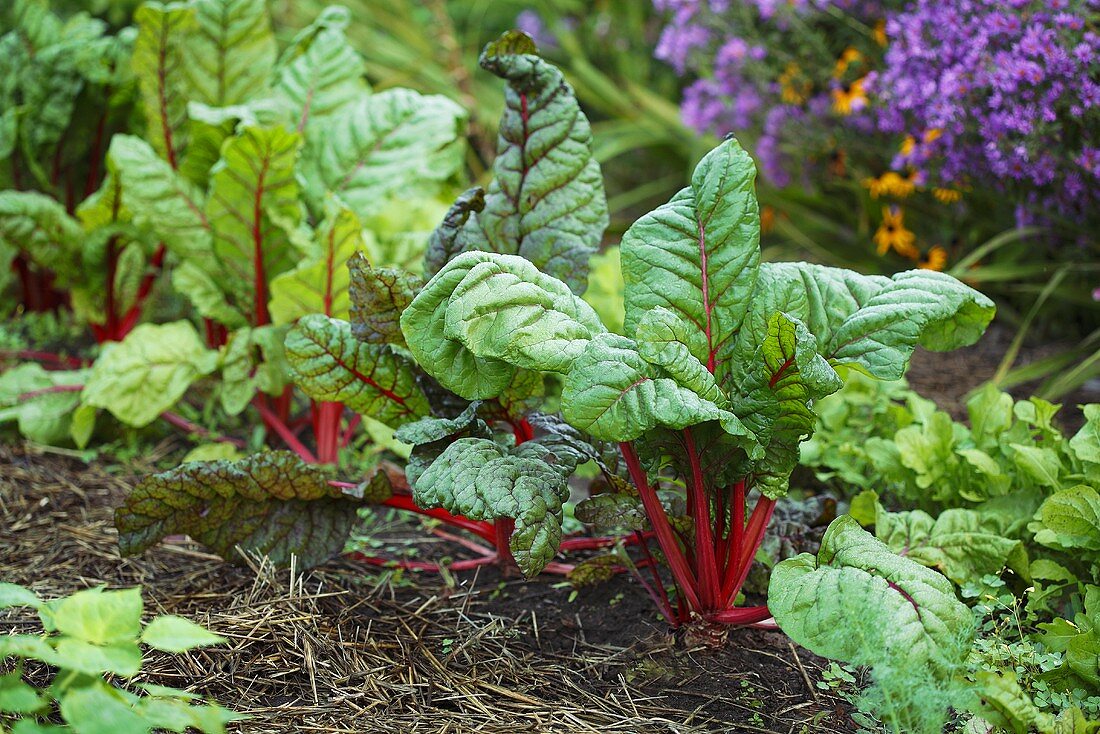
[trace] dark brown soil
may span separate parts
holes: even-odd
[[[339,560],[306,574],[272,570],[259,562],[231,567],[190,544],[165,544],[138,559],[119,559],[111,512],[141,466],[122,475],[63,456],[21,448],[0,447],[0,580],[25,584],[48,598],[103,583],[113,587],[143,584],[148,611],[184,614],[231,640],[228,645],[178,656],[149,656],[148,679],[195,690],[254,718],[236,727],[237,732],[488,732],[853,732],[847,705],[829,690],[818,690],[823,662],[793,645],[779,632],[735,629],[721,648],[692,646],[670,634],[641,590],[625,575],[577,593],[576,600],[550,576],[525,583],[485,569],[447,581],[438,575],[393,573]],[[0,629],[33,630],[35,618],[0,615]]]

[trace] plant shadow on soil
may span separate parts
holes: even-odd
[[[670,633],[639,586],[624,575],[580,591],[572,602],[569,588],[554,588],[560,578],[504,579],[494,568],[458,575],[449,584],[440,575],[399,573],[338,559],[305,574],[273,570],[254,558],[245,565],[227,565],[191,543],[165,543],[140,558],[119,559],[112,511],[136,479],[110,468],[27,447],[0,446],[0,580],[27,585],[48,598],[104,583],[114,588],[144,584],[147,612],[183,614],[227,638],[230,644],[177,656],[149,653],[145,679],[193,690],[254,718],[235,727],[239,732],[509,732],[854,732],[848,705],[831,691],[817,689],[824,661],[794,647],[780,632],[745,629],[732,631],[726,644],[717,649],[691,648]],[[0,631],[33,632],[40,627],[27,609],[0,613]]]

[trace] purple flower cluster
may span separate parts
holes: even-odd
[[[942,185],[1008,188],[1031,208],[1078,220],[1097,212],[1100,200],[1100,37],[1095,30],[1098,0],[914,0],[903,12],[890,16],[886,28],[890,41],[883,70],[867,79],[877,125],[882,132],[912,135],[917,142],[893,161],[894,166],[926,171]]]
[[[825,132],[833,124],[829,83],[836,87],[841,83],[831,78],[835,56],[819,58],[822,41],[797,37],[810,23],[832,45],[837,45],[835,37],[849,31],[830,20],[829,11],[840,9],[862,20],[883,16],[883,0],[654,0],[655,7],[669,17],[654,54],[682,74],[697,77],[684,91],[681,110],[684,123],[698,131],[718,134],[756,132],[755,152],[765,176],[778,186],[790,183],[792,164],[783,151],[788,140],[801,139],[803,131]],[[808,94],[792,102],[790,89],[785,94],[782,73],[794,59],[815,79]],[[846,40],[836,48],[837,54],[846,46]]]

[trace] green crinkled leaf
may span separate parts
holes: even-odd
[[[326,218],[314,234],[314,241],[317,247],[313,257],[304,259],[293,269],[280,274],[271,281],[271,298],[269,310],[274,324],[289,324],[307,314],[316,313],[343,319],[348,318],[351,301],[349,297],[349,264],[362,256],[365,246],[360,220],[351,209],[330,202]],[[351,288],[351,297],[355,296],[355,289]]]
[[[620,528],[635,531],[645,530],[649,524],[647,516],[639,498],[635,495],[610,492],[604,492],[587,497],[577,504],[574,513],[577,520],[604,529]]]
[[[365,63],[346,38],[345,30],[350,20],[350,12],[342,6],[325,7],[315,22],[300,32],[280,59],[274,81],[274,89],[277,96],[287,101],[293,109],[296,128],[302,130],[314,122],[336,113],[359,98],[370,93],[370,89],[364,78]]]
[[[875,535],[887,544],[891,550],[923,565],[938,570],[960,586],[988,574],[999,575],[1013,554],[1021,545],[1020,541],[1002,536],[993,524],[976,511],[964,509],[948,509],[934,519],[924,511],[890,513],[882,512],[881,507],[875,518]]]
[[[84,234],[79,222],[69,216],[63,205],[48,196],[36,192],[7,190],[0,192],[0,240],[24,253],[36,264],[51,270],[69,282],[80,277],[81,248]]]
[[[350,323],[315,314],[301,319],[289,332],[286,339],[286,353],[294,381],[313,399],[343,403],[353,410],[387,424],[396,426],[429,414],[430,410],[427,399],[417,384],[414,365],[387,345],[365,343],[355,338]]]
[[[509,452],[490,440],[479,438],[462,438],[453,442],[418,478],[413,486],[415,502],[422,507],[443,507],[450,512],[478,520],[515,519],[515,528],[508,545],[519,567],[527,577],[535,576],[553,559],[561,539],[563,515],[562,507],[570,494],[566,477],[537,457]]]
[[[706,351],[705,336],[696,329],[689,327],[673,312],[661,306],[654,306],[641,317],[637,324],[635,333],[639,354],[648,362],[662,368],[681,385],[691,390],[703,398],[724,407],[728,407],[729,399],[718,386],[713,375],[694,355],[700,350]]]
[[[197,23],[194,31],[188,34],[182,69],[187,74],[189,100],[220,107],[242,103],[264,91],[274,66],[277,49],[264,0],[194,0],[193,5]]]
[[[1026,734],[1032,731],[1037,731],[1046,734],[1054,734],[1054,720],[1051,715],[1040,711],[1025,691],[1020,686],[1014,675],[1005,675],[998,671],[981,670],[975,674],[980,704],[978,714],[991,725],[1018,734]]]
[[[413,446],[405,471],[410,486],[414,486],[422,473],[439,457],[454,440],[465,437],[492,439],[492,432],[487,424],[476,415],[480,403],[473,402],[454,418],[443,418],[429,417],[405,424],[398,428],[395,434],[396,439]]]
[[[409,349],[418,364],[445,388],[469,400],[495,397],[512,382],[517,368],[499,359],[478,357],[459,341],[448,337],[445,332],[448,311],[452,294],[468,273],[479,263],[492,261],[495,257],[489,253],[471,252],[449,263],[426,284],[400,316],[400,325]]]
[[[1085,484],[1056,492],[1045,500],[1038,510],[1035,521],[1028,528],[1035,533],[1036,542],[1049,547],[1065,550],[1077,549],[1100,552],[1100,493]]]
[[[190,91],[188,67],[191,62],[185,50],[198,29],[196,4],[175,2],[166,5],[159,2],[145,2],[133,15],[138,32],[132,59],[132,69],[138,83],[141,105],[146,121],[148,138],[158,155],[176,169],[186,143],[186,106]]]
[[[971,611],[956,599],[953,585],[944,576],[909,559],[897,556],[883,543],[865,531],[850,516],[840,516],[825,532],[817,558],[806,553],[779,563],[772,571],[767,604],[779,626],[797,643],[824,657],[857,665],[886,665],[926,666],[947,670],[964,659],[969,647]]]
[[[405,345],[405,339],[401,331],[400,316],[412,301],[422,284],[418,277],[398,268],[374,268],[362,254],[349,258],[350,282],[349,288],[352,331],[356,338],[369,343]]]
[[[504,112],[500,122],[493,180],[485,195],[484,204],[451,242],[450,252],[481,250],[518,255],[530,261],[540,270],[567,283],[577,293],[586,287],[589,256],[596,251],[609,220],[600,167],[592,154],[590,125],[578,105],[573,91],[558,69],[537,56],[534,44],[520,32],[510,31],[486,46],[479,60],[481,67],[507,81]]]
[[[566,373],[592,337],[606,331],[595,312],[563,283],[542,273],[529,262],[518,256],[492,254],[487,261],[482,253],[467,253],[454,260],[448,267],[464,269],[467,262],[475,263],[453,290],[445,314],[444,337],[462,342],[477,357],[500,360],[524,369]]]
[[[268,281],[296,265],[298,256],[284,227],[296,226],[301,214],[295,168],[300,142],[299,136],[282,128],[246,127],[240,134],[226,142],[222,149],[222,158],[213,170],[206,214],[213,232],[213,258],[207,253],[192,261],[215,277],[215,281],[231,306],[254,325],[265,324],[268,305],[265,289]]]
[[[210,227],[204,212],[204,198],[191,182],[173,170],[169,164],[159,158],[150,145],[141,139],[127,135],[114,135],[108,153],[108,163],[111,174],[120,180],[123,188],[123,202],[132,213],[134,220],[148,229],[171,250],[181,257],[209,251]]]
[[[293,554],[300,569],[318,565],[341,551],[363,502],[328,485],[328,469],[304,463],[292,453],[280,451],[259,454],[237,461],[195,462],[143,479],[115,512],[121,554],[128,556],[142,553],[168,535],[187,534],[227,560],[239,560],[235,547],[267,555],[277,566],[287,566]]]
[[[751,454],[758,448],[754,436],[734,415],[661,374],[659,368],[646,362],[640,355],[633,341],[618,335],[605,333],[596,335],[577,359],[566,377],[562,392],[562,415],[569,423],[599,439],[613,441],[629,441],[658,426],[679,429],[710,421],[718,421],[727,433],[741,439],[742,446]]]
[[[754,189],[755,165],[736,140],[730,138],[713,150],[695,168],[690,187],[681,190],[666,204],[639,219],[624,236],[621,247],[622,269],[625,282],[625,332],[633,336],[642,319],[655,307],[665,307],[680,324],[679,333],[690,336],[686,343],[695,359],[712,370],[723,348],[731,343],[746,316],[759,267],[759,213]]]
[[[82,394],[82,399],[85,404],[105,409],[123,423],[140,427],[148,424],[176,403],[195,380],[214,371],[218,361],[217,353],[206,348],[192,325],[184,320],[167,324],[141,324],[121,342],[107,344],[92,368]]]
[[[899,379],[904,373],[916,345],[942,352],[976,342],[994,315],[994,305],[988,298],[948,275],[927,270],[906,271],[890,277],[867,276],[840,269],[805,263],[764,263],[761,267],[747,328],[760,329],[776,310],[802,321],[817,340],[820,353],[834,364],[851,364],[880,379]]]
[[[341,198],[362,218],[379,211],[389,196],[405,192],[434,193],[432,187],[451,177],[462,165],[461,147],[466,115],[459,106],[443,96],[426,96],[407,89],[394,89],[357,99],[338,115],[318,121],[307,129],[307,143],[301,167],[307,198],[318,205],[324,192],[331,192]]]

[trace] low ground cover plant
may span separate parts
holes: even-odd
[[[829,531],[816,559],[806,555],[779,564],[772,575],[771,607],[781,625],[796,641],[827,656],[875,668],[878,699],[894,697],[892,705],[879,705],[899,730],[940,731],[947,706],[972,711],[990,724],[1016,731],[1091,731],[1100,712],[1100,656],[1095,636],[1099,564],[1096,537],[1098,500],[1097,405],[1082,406],[1086,423],[1070,437],[1057,428],[1058,407],[1036,397],[1017,401],[988,384],[968,400],[969,424],[960,423],[902,385],[855,379],[819,405],[820,429],[803,447],[803,461],[816,469],[818,478],[849,495],[851,517]],[[910,609],[858,603],[851,594],[835,596],[820,593],[830,576],[844,584],[842,569],[862,565],[861,545],[898,556],[886,578],[913,597],[934,645],[920,673],[934,678],[922,685],[908,674],[921,665],[910,648],[875,660],[863,656],[866,649],[889,650],[896,636],[877,640],[874,629],[906,629]],[[939,573],[937,617],[949,609],[954,621],[932,628],[924,612],[931,607],[899,579],[917,580],[932,570]],[[840,619],[866,623],[867,646],[847,648],[828,631]],[[947,698],[906,696],[916,688],[944,691]],[[842,533],[854,539],[848,547],[836,541]],[[967,700],[971,688],[980,691],[980,701]],[[911,721],[929,716],[922,729]],[[916,588],[929,595],[929,580]]]
[[[47,602],[25,587],[0,582],[0,611],[21,606],[35,609],[45,630],[44,634],[7,634],[0,637],[0,662],[15,664],[0,676],[0,731],[16,734],[56,734],[62,732],[117,732],[121,734],[147,734],[152,731],[224,733],[226,724],[246,718],[183,690],[133,681],[140,675],[143,658],[141,646],[171,654],[224,643],[224,639],[181,617],[165,614],[142,623],[143,606],[140,588],[121,590],[89,589]],[[28,667],[45,665],[51,674],[49,686],[36,686],[27,681]],[[36,669],[36,678],[41,680],[42,670]]]

